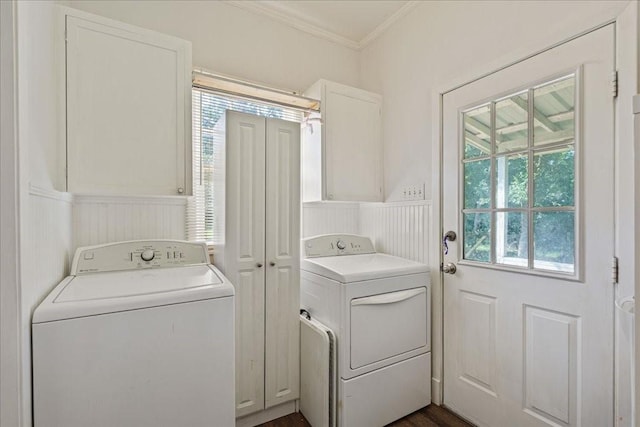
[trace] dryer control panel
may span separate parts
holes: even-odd
[[[78,248],[75,254],[70,275],[77,275],[113,271],[123,271],[152,268],[173,267],[207,264],[209,263],[207,247],[205,243],[201,243],[171,240],[141,240],[139,241],[130,241],[87,247]]]
[[[377,253],[371,241],[368,237],[356,235],[344,234],[330,234],[311,237],[303,240],[303,248],[306,258],[364,254]]]

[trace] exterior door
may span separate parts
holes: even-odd
[[[614,251],[613,108],[611,78],[614,67],[614,25],[608,25],[464,86],[443,96],[443,234],[452,230],[458,238],[448,235],[443,269],[451,274],[444,274],[444,404],[481,427],[582,426],[613,426],[613,295],[611,264]]]
[[[264,265],[265,251],[265,118],[243,113],[226,111],[226,203],[225,274],[234,285],[236,300],[235,322],[236,380],[236,416],[242,416],[264,409],[264,393],[265,269]]]
[[[268,408],[295,399],[299,398],[299,374],[300,370],[299,351],[299,283],[300,225],[300,124],[277,119],[266,119],[266,284],[266,304],[265,355],[266,359],[265,376],[265,407]]]

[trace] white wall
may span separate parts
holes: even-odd
[[[56,81],[56,61],[53,32],[55,7],[52,3],[44,1],[17,2],[17,22],[18,130],[19,160],[20,280],[20,336],[19,351],[21,359],[22,425],[31,426],[31,352],[30,324],[33,310],[53,287],[66,275],[71,248],[71,200],[69,196],[53,190],[60,185],[56,181],[57,171],[60,166],[58,155],[58,123],[57,108],[59,103]]]
[[[383,121],[385,200],[401,200],[402,186],[426,183],[426,199],[432,199],[432,105],[435,90],[449,82],[458,81],[483,69],[490,70],[489,65],[501,63],[501,58],[514,52],[533,52],[617,15],[629,1],[457,1],[423,2],[365,49],[361,56],[361,80],[363,88],[382,94],[384,100]]]
[[[172,35],[193,42],[193,66],[253,81],[262,82],[283,89],[302,91],[321,77],[357,86],[359,78],[359,57],[358,52],[318,38],[262,16],[221,1],[72,1],[59,0],[63,4],[92,13],[142,27]]]
[[[19,269],[18,258],[10,254],[16,254],[19,247],[19,236],[17,230],[19,222],[18,197],[18,149],[16,137],[16,110],[15,57],[15,8],[13,2],[0,2],[0,94],[0,169],[0,251],[3,255],[0,260],[0,425],[14,426],[20,424],[20,355],[18,351],[20,339],[18,332],[19,318],[18,302],[19,294]]]

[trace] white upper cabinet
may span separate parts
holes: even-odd
[[[303,201],[325,200],[346,201],[382,201],[383,195],[381,116],[382,100],[381,96],[370,92],[321,79],[305,92],[305,96],[321,100],[322,127],[316,120],[311,119],[305,129],[303,149]]]
[[[66,131],[67,191],[76,193],[168,195],[190,194],[190,162],[191,132],[191,48],[190,42],[103,18],[64,8],[66,36]]]

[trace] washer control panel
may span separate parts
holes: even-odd
[[[75,254],[70,275],[76,275],[112,271],[124,271],[129,270],[209,264],[208,251],[205,243],[167,240],[144,240],[140,241],[130,241],[87,247],[78,248]]]
[[[356,235],[334,234],[311,237],[303,240],[303,247],[304,253],[307,258],[346,255],[367,254],[376,252],[371,240],[367,237]]]

